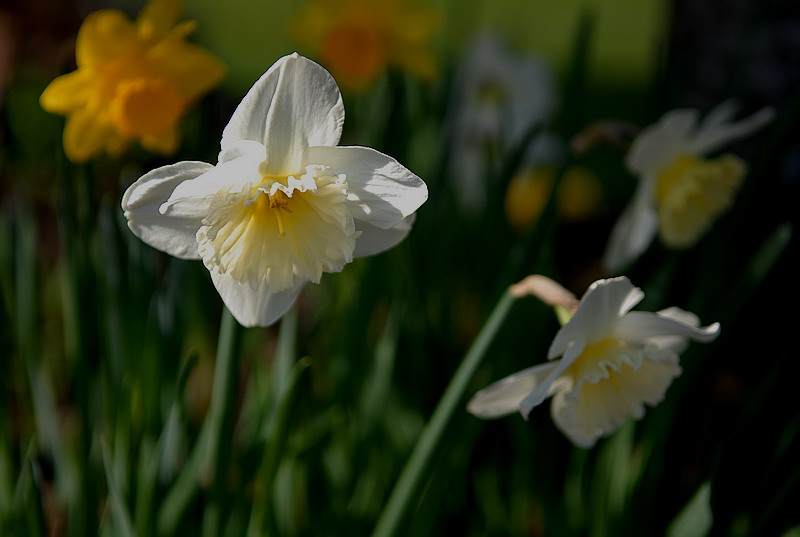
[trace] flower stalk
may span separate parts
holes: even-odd
[[[460,405],[469,383],[484,357],[490,345],[510,310],[516,298],[507,290],[501,297],[469,350],[462,361],[440,400],[429,421],[420,436],[406,464],[399,477],[373,532],[373,537],[390,537],[396,534],[411,501],[419,487],[425,471],[455,411]]]
[[[206,511],[206,521],[204,525],[205,535],[219,535],[221,526],[220,513],[221,503],[226,494],[226,481],[234,424],[233,416],[236,398],[237,375],[239,363],[239,344],[241,331],[235,319],[228,310],[224,309],[222,314],[215,369],[211,405],[208,417],[209,441],[206,464],[207,475],[211,480],[211,504]]]

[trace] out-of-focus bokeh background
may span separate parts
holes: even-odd
[[[196,102],[181,122],[182,144],[173,155],[154,155],[133,143],[124,153],[74,165],[62,150],[63,118],[43,111],[38,98],[53,79],[75,69],[75,38],[87,14],[114,7],[135,18],[144,1],[2,0],[0,15],[0,535],[84,536],[89,535],[370,535],[422,430],[491,310],[507,286],[534,272],[549,275],[580,296],[595,279],[613,276],[600,263],[611,229],[638,185],[624,161],[634,134],[674,108],[691,107],[705,113],[724,100],[738,99],[742,118],[770,105],[777,114],[767,127],[725,148],[748,162],[749,172],[731,207],[690,250],[673,251],[656,242],[624,272],[646,295],[642,310],[679,306],[723,327],[715,343],[691,346],[681,357],[682,372],[661,404],[589,450],[574,447],[553,425],[546,403],[526,422],[516,414],[486,423],[459,409],[453,416],[399,526],[396,535],[642,535],[701,536],[800,535],[800,407],[797,402],[797,226],[800,167],[800,5],[780,0],[547,0],[329,1],[184,0],[182,18],[198,22],[190,41],[215,54],[227,68],[223,82]],[[176,260],[141,243],[128,230],[120,208],[121,193],[145,171],[181,160],[216,161],[222,129],[249,86],[280,56],[296,51],[324,65],[341,85],[347,114],[342,144],[371,146],[392,156],[426,180],[430,193],[407,240],[391,251],[358,261],[306,288],[294,309],[275,326],[218,333],[223,306],[202,263]],[[459,405],[480,388],[511,373],[542,362],[559,324],[549,308],[529,297],[514,304]],[[233,377],[220,380],[218,349],[233,349],[239,359]],[[377,4],[388,22],[373,26],[371,15],[339,21],[341,15],[370,13]],[[212,402],[217,389],[230,400],[216,411]]]

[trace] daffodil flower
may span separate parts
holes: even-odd
[[[603,263],[612,272],[619,270],[643,253],[657,234],[665,245],[671,248],[687,248],[695,244],[719,216],[730,207],[747,171],[747,164],[735,155],[727,154],[714,158],[705,158],[728,143],[744,137],[760,129],[771,120],[774,114],[772,109],[767,108],[741,121],[731,122],[738,108],[733,101],[728,101],[713,109],[698,125],[698,110],[678,109],[665,114],[656,124],[644,129],[634,141],[627,156],[627,167],[640,178],[639,186],[632,200],[619,219],[612,232]]]
[[[179,122],[191,104],[221,81],[224,71],[222,64],[211,54],[185,40],[196,26],[191,20],[177,23],[180,9],[178,0],[150,0],[134,24],[122,11],[106,9],[90,14],[83,23],[77,36],[76,49],[77,70],[54,79],[41,95],[40,105],[49,112],[67,116],[63,139],[65,154],[75,163],[91,159],[104,150],[114,156],[120,154],[131,140],[138,140],[147,150],[163,154],[173,153],[179,145]]]
[[[339,89],[330,74],[314,62],[295,54],[279,59],[249,90],[223,131],[217,166],[201,162],[182,162],[153,170],[136,181],[126,192],[121,202],[131,230],[149,245],[182,259],[202,259],[226,306],[243,326],[270,325],[288,310],[306,282],[318,282],[323,272],[338,272],[355,257],[374,254],[394,246],[409,233],[415,210],[427,199],[427,187],[423,181],[392,158],[370,148],[337,146],[343,125],[344,109]]]
[[[552,73],[544,63],[533,57],[518,57],[511,54],[500,38],[492,34],[481,34],[472,42],[454,79],[452,101],[447,127],[452,153],[449,164],[449,174],[455,184],[458,201],[466,211],[475,213],[483,208],[487,185],[487,172],[496,173],[505,157],[518,147],[531,126],[544,123],[553,114],[558,102],[555,80]],[[531,151],[555,154],[560,153],[559,143],[550,137],[533,146]]]
[[[431,80],[436,72],[436,65],[429,42],[439,24],[439,12],[433,8],[417,2],[400,0],[311,0],[296,16],[292,29],[296,40],[318,58],[346,90],[365,91],[390,67],[403,71],[424,80]]]
[[[558,332],[549,349],[548,356],[550,362],[529,368],[496,382],[475,394],[468,405],[469,412],[481,418],[497,418],[518,410],[526,419],[533,408],[552,395],[551,414],[554,422],[573,443],[582,447],[592,447],[599,437],[609,435],[630,418],[640,419],[644,414],[644,404],[655,405],[662,399],[672,380],[681,373],[678,356],[690,340],[708,342],[715,339],[719,331],[718,323],[700,329],[696,315],[677,308],[670,308],[655,313],[630,311],[645,295],[625,277],[594,282],[578,304],[574,314]]]

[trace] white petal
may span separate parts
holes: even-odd
[[[263,280],[258,288],[253,288],[246,282],[242,283],[224,274],[220,274],[212,271],[211,276],[214,284],[227,308],[241,325],[246,327],[271,325],[284,315],[294,303],[304,284],[276,293],[271,292],[268,286]]]
[[[421,179],[392,158],[373,149],[364,147],[326,147],[318,146],[309,149],[306,163],[329,166],[336,174],[345,174],[348,185],[348,199],[354,218],[368,222],[377,227],[385,229],[391,228],[404,218],[414,213],[426,200],[428,195],[427,186]]]
[[[485,419],[498,418],[519,410],[521,402],[538,386],[542,384],[553,370],[559,366],[558,362],[551,362],[532,367],[516,373],[500,380],[477,392],[471,399],[467,405],[467,410],[477,417]]]
[[[543,364],[540,366],[544,372],[543,378],[537,378],[537,383],[532,390],[519,404],[519,410],[523,418],[527,420],[532,409],[539,405],[549,396],[554,392],[555,382],[569,366],[569,362],[565,360],[559,360],[553,363]],[[551,367],[545,368],[546,365]]]
[[[355,231],[360,234],[356,241],[355,249],[353,253],[354,257],[360,257],[378,254],[393,247],[403,240],[409,233],[416,216],[415,214],[400,221],[397,225],[388,229],[382,229],[360,220],[355,221]]]
[[[719,323],[715,323],[706,327],[701,327],[683,322],[684,317],[675,315],[673,310],[672,314],[668,313],[666,315],[647,312],[630,312],[617,322],[613,329],[613,337],[629,343],[650,343],[659,346],[665,342],[660,338],[678,336],[682,338],[686,338],[701,342],[710,342],[716,338],[719,332]],[[666,340],[666,345],[678,344],[680,341],[671,338]]]
[[[716,124],[717,118],[703,123],[691,143],[690,149],[695,154],[702,155],[716,150],[731,142],[744,137],[762,128],[774,118],[775,114],[774,109],[768,107],[762,109],[754,115],[734,123]]]
[[[267,159],[263,170],[265,174],[281,176],[303,172],[303,155],[306,148],[316,145],[337,145],[344,120],[344,108],[338,87],[329,73],[319,65],[295,53],[280,59],[255,83],[237,108],[224,131],[221,143],[223,154],[234,141],[251,140],[262,143],[267,149]]]
[[[650,201],[650,191],[649,186],[653,181],[648,177],[642,178],[643,183],[633,199],[620,216],[611,233],[602,264],[612,273],[617,273],[640,256],[648,248],[658,231],[658,216]]]
[[[644,128],[634,141],[626,158],[627,167],[636,174],[655,173],[670,163],[679,155],[687,152],[692,133],[696,126],[698,117],[697,111],[692,109],[679,109],[668,112],[655,124]]]
[[[633,285],[628,278],[623,276],[615,278],[595,281],[589,288],[582,298],[575,313],[567,324],[560,329],[553,341],[548,353],[548,358],[552,359],[565,353],[568,348],[576,342],[589,343],[594,343],[611,335],[611,330],[621,316],[625,314],[644,297],[642,291]]]
[[[188,207],[183,211],[164,215],[158,210],[180,184],[193,179],[213,168],[211,164],[200,162],[181,162],[176,164],[162,167],[154,170],[141,177],[126,190],[121,203],[130,228],[135,235],[151,246],[179,258],[188,259],[199,259],[195,235],[205,214],[202,206],[193,205]]]
[[[194,204],[201,201],[208,207],[212,198],[219,192],[223,190],[235,190],[248,184],[257,184],[262,180],[257,167],[263,158],[255,146],[250,146],[250,151],[237,158],[223,162],[213,167],[198,177],[185,181],[177,186],[161,208],[162,213],[169,214],[182,211],[184,206]]]
[[[220,153],[218,159],[219,164],[250,155],[254,159],[260,158],[259,163],[266,158],[266,149],[261,142],[249,140],[240,140],[226,145]]]
[[[612,377],[594,383],[585,383],[577,390],[556,393],[551,404],[551,412],[553,420],[562,432],[575,444],[581,447],[592,447],[598,438],[613,433],[618,427],[631,418],[639,419],[645,414],[644,404],[655,405],[662,400],[665,393],[674,378],[680,374],[681,370],[677,362],[677,354],[667,351],[659,351],[664,355],[655,361],[644,359],[638,369],[624,364],[620,370],[611,372]]]
[[[729,123],[733,120],[740,107],[740,104],[737,99],[727,99],[710,110],[703,119],[698,129],[698,133],[708,129],[712,129]]]

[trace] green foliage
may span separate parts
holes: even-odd
[[[587,166],[602,180],[606,204],[586,222],[567,222],[558,215],[554,187],[536,224],[521,233],[511,228],[503,215],[502,198],[536,126],[488,181],[487,205],[478,215],[463,211],[457,202],[458,178],[448,176],[447,114],[453,65],[429,86],[392,73],[366,96],[345,96],[348,114],[345,141],[384,150],[426,179],[430,193],[408,238],[394,250],[357,261],[305,290],[296,308],[272,328],[241,329],[223,307],[201,263],[172,259],[144,245],[128,231],[118,204],[123,190],[139,175],[168,161],[138,152],[73,168],[55,145],[62,125],[32,106],[46,81],[34,70],[12,81],[4,97],[0,164],[0,328],[3,374],[0,384],[0,535],[218,536],[403,535],[675,535],[797,535],[795,500],[800,487],[800,426],[795,395],[796,330],[797,176],[785,171],[797,160],[798,95],[774,129],[748,146],[753,169],[734,207],[693,250],[672,252],[655,243],[630,270],[631,280],[647,292],[647,309],[678,305],[724,327],[715,344],[691,347],[682,357],[683,372],[661,405],[589,450],[573,447],[552,424],[547,408],[535,408],[528,423],[516,416],[484,423],[463,411],[468,395],[505,375],[541,362],[559,325],[549,309],[529,298],[512,303],[506,288],[530,272],[553,276],[578,294],[603,273],[598,262],[611,226],[635,184],[622,165],[624,153],[606,145],[568,156],[555,175],[557,186],[571,165]],[[567,140],[591,122],[613,116],[646,125],[679,101],[656,83],[652,95],[630,87],[591,86],[593,18],[589,12],[569,31],[572,59],[564,64],[563,107],[553,126]],[[180,159],[214,161],[221,128],[241,95],[221,93],[201,103],[202,112],[190,116]]]

